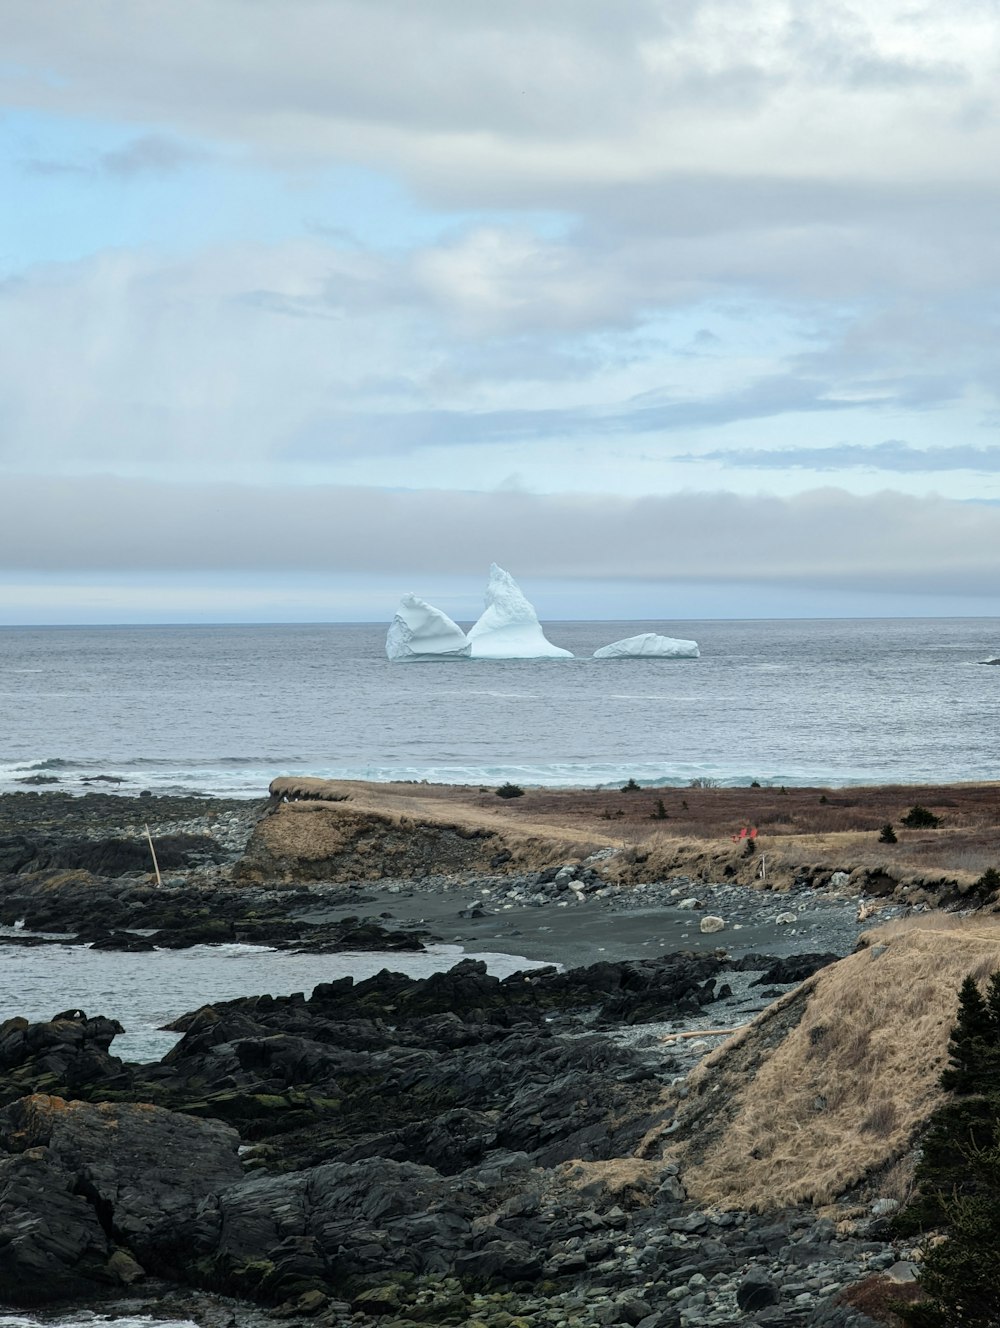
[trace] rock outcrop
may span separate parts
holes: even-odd
[[[334,882],[375,880],[387,877],[421,876],[431,873],[487,869],[503,843],[497,833],[484,827],[470,827],[431,818],[419,820],[353,807],[349,802],[301,801],[282,803],[257,824],[243,858],[235,865],[234,874],[241,881],[299,882],[320,881]]]
[[[421,981],[384,971],[368,981],[321,983],[310,996],[247,998],[194,1012],[176,1023],[184,1037],[159,1065],[125,1066],[107,1054],[116,1025],[71,1010],[42,1026],[15,1019],[0,1028],[0,1086],[9,1104],[0,1112],[0,1300],[20,1306],[75,1300],[155,1276],[279,1307],[285,1318],[311,1317],[328,1328],[385,1323],[482,1322],[489,1328],[558,1321],[598,1328],[617,1323],[668,1328],[748,1323],[862,1325],[830,1302],[841,1285],[894,1264],[900,1251],[849,1238],[807,1212],[759,1217],[692,1205],[677,1166],[661,1155],[674,1130],[675,1100],[667,1090],[680,1062],[660,1044],[623,1043],[596,1030],[636,1019],[663,1019],[712,1005],[729,966],[717,956],[672,956],[568,971],[542,970],[498,981],[473,960]],[[77,1083],[77,1101],[48,1093],[9,1094],[54,1072]],[[781,1023],[787,1037],[804,1008],[800,999]]]
[[[237,1134],[226,1126],[146,1105],[94,1104],[34,1094],[10,1105],[0,1113],[0,1228],[7,1237],[0,1260],[0,1300],[23,1305],[50,1303],[122,1281],[126,1269],[136,1278],[145,1270],[180,1276],[183,1268],[172,1263],[171,1252],[182,1243],[180,1236],[195,1219],[201,1200],[241,1177]]]

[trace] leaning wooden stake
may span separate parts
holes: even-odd
[[[162,886],[162,880],[159,868],[152,837],[147,823],[144,827],[151,853],[156,879],[157,887]]]

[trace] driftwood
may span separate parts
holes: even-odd
[[[659,1040],[666,1043],[681,1039],[708,1037],[720,1037],[729,1036],[745,1030],[750,1025],[743,1025],[738,1027],[723,1029],[712,1029],[684,1031],[666,1035]]]

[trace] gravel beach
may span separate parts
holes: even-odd
[[[501,878],[460,881],[439,877],[416,882],[394,881],[350,887],[314,887],[313,892],[325,904],[305,915],[317,921],[335,921],[354,913],[377,917],[385,925],[422,926],[444,942],[458,944],[471,953],[493,951],[573,967],[598,961],[646,958],[673,951],[724,952],[736,960],[754,952],[782,957],[807,951],[850,954],[862,931],[908,913],[906,906],[890,903],[860,922],[858,896],[809,890],[775,893],[724,884],[693,883],[685,878],[645,885],[603,888],[588,895],[566,890],[540,902],[534,883]],[[701,922],[705,917],[720,917],[725,924],[718,932],[701,932]]]

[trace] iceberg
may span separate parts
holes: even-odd
[[[466,658],[470,656],[471,648],[464,632],[443,612],[411,593],[403,595],[386,637],[386,653],[391,662],[422,662]]]
[[[594,658],[700,658],[700,652],[696,641],[668,637],[649,632],[620,640],[594,651]]]
[[[491,567],[485,598],[486,609],[468,633],[473,658],[499,659],[552,658],[572,658],[572,652],[555,646],[546,639],[534,609],[510,575],[494,563]]]

